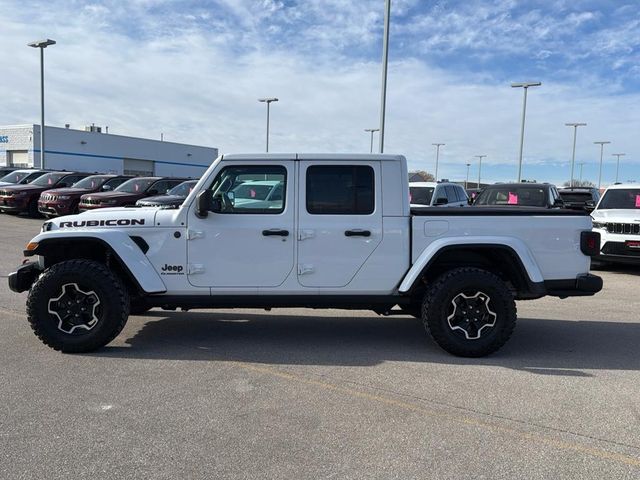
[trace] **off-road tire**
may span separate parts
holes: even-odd
[[[478,268],[465,267],[451,270],[443,274],[427,289],[422,306],[422,316],[425,329],[442,349],[454,355],[464,357],[480,357],[488,355],[500,349],[507,341],[514,331],[517,316],[514,296],[503,280],[492,273]],[[455,310],[452,301],[461,294],[472,295],[481,292],[489,297],[487,305],[496,316],[494,325],[480,329],[478,339],[468,339],[464,330],[453,329],[450,324],[448,318]]]
[[[102,263],[83,259],[75,259],[56,264],[45,270],[32,287],[27,297],[27,318],[36,336],[46,345],[53,349],[67,353],[78,353],[95,351],[109,343],[123,330],[129,315],[129,296],[121,280]],[[84,332],[78,329],[78,334],[67,333],[59,329],[58,317],[49,312],[49,301],[59,296],[63,290],[63,285],[77,284],[79,288],[95,293],[100,302],[95,311],[98,320],[90,330]]]

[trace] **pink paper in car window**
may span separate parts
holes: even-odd
[[[636,208],[640,208],[640,195],[636,195],[635,200],[635,206]]]
[[[511,192],[509,192],[508,197],[508,202],[506,202],[510,205],[517,205],[518,203],[518,195]]]
[[[256,196],[256,192],[253,188],[252,190],[251,188],[250,193],[251,198],[255,198]]]

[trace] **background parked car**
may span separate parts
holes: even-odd
[[[44,170],[28,169],[22,169],[18,170],[15,170],[0,178],[0,187],[5,186],[9,186],[19,184],[26,184],[32,181],[48,172]]]
[[[141,199],[136,202],[136,206],[155,207],[177,207],[181,205],[198,181],[199,180],[190,180],[181,183],[171,189],[164,195],[153,196]]]
[[[109,191],[113,190],[126,181],[134,177],[131,176],[119,175],[91,175],[81,180],[70,187],[44,191],[40,196],[38,202],[38,211],[48,218],[77,213],[80,198],[83,194],[102,191]]]
[[[14,167],[7,166],[3,167],[0,167],[0,178],[5,176],[13,171],[17,170],[17,167]]]
[[[68,187],[91,174],[86,173],[72,172],[62,171],[46,173],[27,184],[0,187],[0,207],[4,212],[16,214],[25,212],[34,217],[39,216],[38,207],[38,200],[42,192],[48,190]]]
[[[555,186],[551,184],[523,183],[514,183],[510,184],[496,184],[487,186],[478,194],[473,203],[473,207],[494,206],[511,206],[515,207],[520,206],[548,208],[562,208],[564,204]]]
[[[600,193],[598,189],[594,187],[566,187],[558,190],[559,193],[564,203],[565,208],[580,210],[593,211],[600,198]]]
[[[612,262],[635,263],[640,264],[640,184],[619,184],[610,186],[603,195],[596,208],[592,213],[594,231],[600,232],[601,238],[601,255],[594,258],[600,262]]]
[[[85,194],[81,196],[78,208],[80,212],[93,209],[100,208],[134,205],[139,199],[164,193],[186,180],[167,177],[137,177],[124,182],[113,191]]]
[[[434,182],[409,182],[410,192],[410,203],[412,207],[437,206],[467,206],[469,203],[469,199],[464,189],[458,184],[442,182],[438,183]]]

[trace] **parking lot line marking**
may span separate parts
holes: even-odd
[[[260,373],[277,377],[288,381],[315,386],[324,389],[396,407],[421,414],[426,416],[444,418],[467,425],[508,434],[522,439],[544,444],[563,450],[581,453],[605,460],[609,460],[635,467],[640,467],[640,458],[605,450],[576,443],[555,439],[534,433],[526,432],[512,428],[482,421],[467,417],[461,417],[426,408],[420,405],[358,390],[304,377],[268,367],[255,365],[242,362],[227,362],[242,369],[256,373]]]

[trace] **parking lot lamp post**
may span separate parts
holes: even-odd
[[[469,171],[471,163],[466,163],[467,170],[466,172],[465,189],[466,190],[468,189],[469,173]]]
[[[436,146],[436,155],[435,174],[435,180],[437,183],[438,179],[438,175],[439,157],[439,153],[440,147],[446,145],[443,143],[432,143],[433,146]]]
[[[269,136],[270,114],[270,103],[274,102],[278,102],[278,98],[272,97],[268,97],[270,98],[262,98],[258,99],[259,102],[266,103],[267,107],[266,133],[266,152],[269,152]]]
[[[580,169],[580,174],[579,178],[580,186],[582,186],[583,172],[583,167],[585,163],[586,162],[581,162],[579,163]]]
[[[380,113],[380,125],[379,148],[379,153],[384,153],[384,148],[385,122],[386,104],[387,79],[388,59],[389,33],[389,29],[391,4],[391,0],[385,0],[385,11],[384,20],[383,41],[382,70],[381,104]]]
[[[366,132],[369,132],[370,134],[370,153],[374,152],[373,151],[373,138],[374,132],[377,132],[381,130],[378,128],[368,128],[363,130]]]
[[[586,126],[586,123],[579,123],[573,122],[575,123],[565,123],[565,126],[570,126],[574,128],[573,145],[571,165],[570,187],[574,187],[574,174],[575,154],[576,146],[577,132],[577,128],[581,126]]]
[[[40,64],[41,96],[41,113],[40,136],[40,168],[45,169],[45,121],[44,98],[44,49],[51,45],[56,44],[56,41],[49,39],[45,39],[29,43],[28,46],[40,49]]]
[[[603,152],[604,146],[605,144],[609,144],[612,142],[608,141],[597,141],[593,143],[595,144],[599,144],[600,146],[600,159],[599,170],[598,185],[598,189],[602,188],[601,187],[602,170],[603,156]]]
[[[543,83],[539,82],[522,82],[518,83],[512,83],[511,86],[513,88],[523,88],[524,92],[523,101],[523,108],[522,112],[521,129],[520,141],[519,154],[518,181],[519,183],[521,180],[522,165],[523,155],[523,148],[525,125],[526,108],[527,100],[527,92],[529,87],[539,86]]]
[[[482,159],[488,155],[477,155],[474,157],[479,158],[479,164],[478,177],[478,181],[477,188],[480,189],[481,177],[481,173]]]
[[[616,174],[615,178],[615,182],[618,183],[619,173],[620,156],[621,157],[627,155],[624,153],[617,153],[611,155],[617,157]]]

